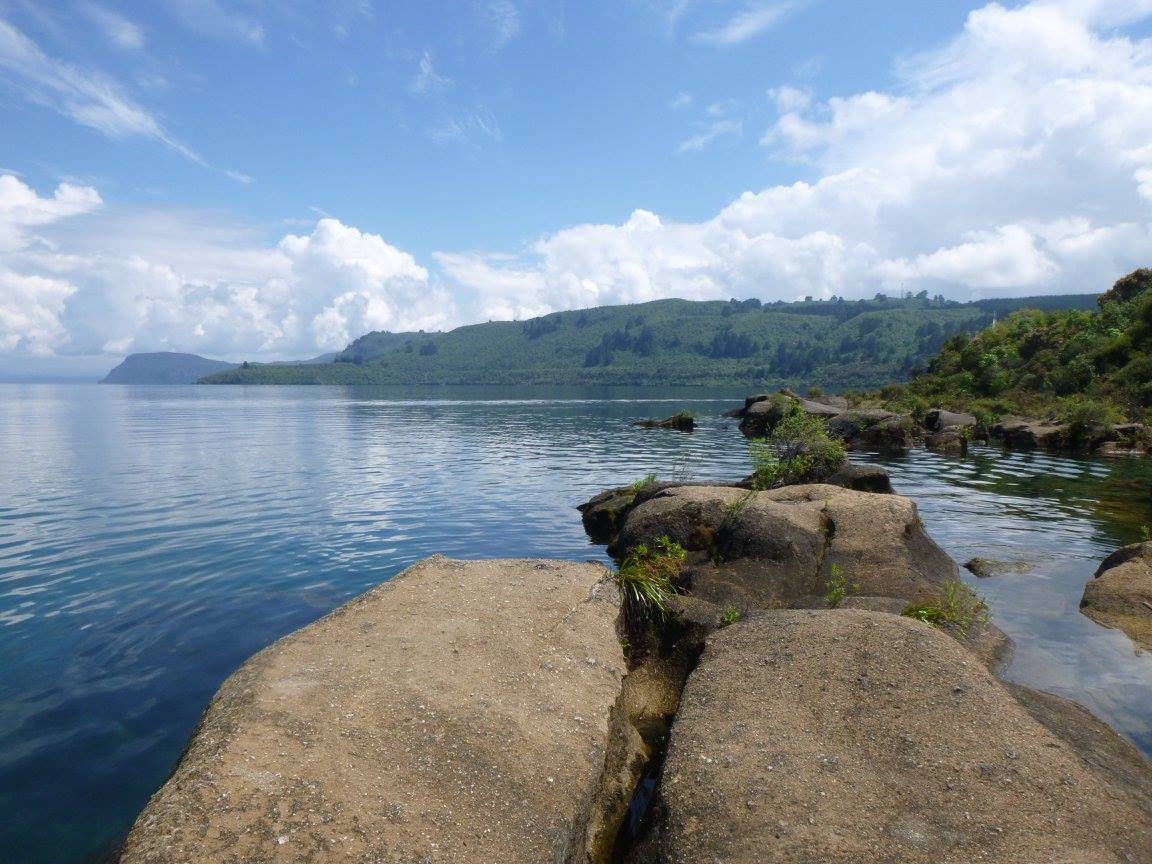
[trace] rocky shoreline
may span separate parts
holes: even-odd
[[[1152,862],[1152,764],[1123,738],[1075,703],[997,679],[1012,646],[984,614],[982,602],[959,582],[957,565],[928,535],[911,500],[893,493],[882,470],[846,468],[838,481],[757,490],[745,482],[720,485],[651,482],[608,490],[580,507],[585,529],[621,564],[618,573],[592,562],[427,560],[254,656],[221,687],[177,768],[138,819],[123,848],[123,864],[198,862],[626,862],[1010,862]],[[1137,544],[1107,559],[1084,599],[1110,627],[1139,616],[1152,544]],[[641,562],[670,564],[667,601],[638,601],[622,576]]]
[[[993,443],[1010,450],[1088,453],[1104,456],[1145,456],[1152,453],[1152,430],[1140,423],[1127,423],[1094,430],[1081,430],[1052,419],[1005,418],[987,427],[982,426],[974,415],[937,408],[927,411],[920,422],[912,416],[877,407],[850,407],[847,398],[836,396],[802,396],[786,389],[774,394],[760,394],[748,397],[743,406],[728,412],[726,416],[740,420],[740,430],[748,438],[761,438],[768,434],[787,413],[797,407],[806,414],[823,419],[830,435],[841,440],[851,449],[890,451],[908,450],[918,446],[941,452],[961,454],[966,452],[969,442]]]

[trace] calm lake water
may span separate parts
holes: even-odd
[[[732,422],[719,418],[743,393],[469,389],[124,387],[87,385],[0,385],[0,814],[0,859],[28,864],[89,862],[118,838],[169,771],[217,685],[251,653],[433,552],[459,557],[527,556],[604,559],[583,533],[574,506],[601,489],[651,473],[730,480],[748,473],[748,449]],[[1009,678],[1080,700],[1152,754],[1152,656],[1138,653],[1122,634],[1099,627],[1077,612],[1082,587],[1107,551],[1138,538],[1140,523],[1152,523],[1152,466],[1148,460],[1076,460],[981,450],[962,460],[921,453],[885,460],[898,491],[916,498],[929,531],[958,561],[974,556],[1028,562],[1030,571],[970,581],[987,598],[995,621],[1018,643]],[[683,409],[697,411],[703,426],[692,434],[630,428],[629,420]]]

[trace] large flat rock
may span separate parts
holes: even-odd
[[[430,862],[552,862],[577,843],[581,822],[604,765],[610,713],[626,667],[615,628],[618,606],[615,588],[600,565],[518,560],[465,562],[433,557],[259,653],[223,684],[172,777],[151,801],[128,836],[122,860],[126,864],[149,862],[373,862],[403,864]]]
[[[883,613],[839,610],[769,612],[715,633],[688,682],[673,728],[657,807],[656,834],[644,847],[663,864],[884,862],[954,864],[978,861],[1018,864],[1152,863],[1152,814],[1137,785],[1111,782],[1098,766],[1082,760],[1068,741],[1049,732],[960,644],[921,622]],[[1147,777],[1148,764],[1128,766]]]

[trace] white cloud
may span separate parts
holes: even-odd
[[[692,94],[688,92],[679,92],[670,104],[673,110],[679,110],[690,107],[694,103],[694,98]]]
[[[100,29],[111,44],[118,48],[134,50],[144,48],[144,35],[139,26],[116,12],[94,2],[86,2],[79,5],[80,10]]]
[[[432,329],[458,320],[453,300],[411,256],[373,235],[324,217],[309,234],[289,235],[270,245],[254,230],[228,223],[217,214],[145,212],[101,208],[100,198],[93,189],[62,185],[52,197],[43,197],[14,177],[0,177],[0,239],[5,254],[0,258],[0,353],[81,355],[148,350],[185,350],[215,356],[263,358],[300,357],[343,347],[353,338],[372,329]]]
[[[476,146],[485,141],[501,142],[502,134],[497,118],[486,107],[478,106],[472,109],[443,117],[427,131],[428,137],[436,144],[442,146],[457,144]]]
[[[722,46],[734,45],[751,39],[769,29],[781,20],[795,5],[790,2],[763,2],[752,4],[717,27],[699,31],[691,37],[693,42]]]
[[[453,83],[451,79],[436,72],[430,52],[426,49],[421,56],[417,73],[409,87],[411,92],[418,95],[427,95],[440,92],[451,87]]]
[[[190,31],[202,36],[263,46],[265,35],[263,27],[260,23],[242,14],[235,13],[227,9],[217,0],[166,0],[166,4],[173,16]]]
[[[488,0],[477,5],[477,13],[487,33],[490,50],[499,51],[518,37],[521,29],[520,14],[516,5],[510,0]]]
[[[681,142],[678,147],[678,152],[683,153],[695,151],[701,151],[719,139],[730,135],[737,136],[741,135],[743,131],[743,124],[739,121],[728,119],[719,119],[704,125],[698,133]]]
[[[196,152],[172,136],[152,113],[135,101],[119,82],[95,69],[83,68],[49,56],[31,39],[0,17],[0,78],[7,78],[21,95],[30,101],[50,108],[78,123],[111,138],[144,137],[163,144],[187,159],[208,168],[214,167]],[[246,183],[250,178],[238,172],[224,171],[229,177]]]
[[[746,193],[705,222],[674,223],[639,210],[623,225],[581,225],[549,235],[514,257],[464,253],[437,257],[448,276],[477,295],[478,308],[492,314],[512,309],[541,311],[675,296],[702,299],[741,296],[790,299],[804,295],[866,297],[878,290],[927,287],[961,299],[980,294],[1103,290],[1122,273],[1152,261],[1152,45],[1110,28],[1152,16],[1152,1],[1132,5],[1104,0],[1042,0],[1012,10],[995,3],[971,13],[961,34],[946,46],[903,65],[901,86],[892,92],[862,92],[815,103],[805,91],[781,87],[770,92],[782,114],[763,139],[778,155],[808,163],[816,179]]]

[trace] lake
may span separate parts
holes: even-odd
[[[584,535],[574,506],[607,486],[628,483],[652,471],[665,478],[735,479],[749,472],[748,444],[722,412],[742,400],[743,392],[636,390],[160,387],[0,384],[0,811],[0,849],[5,861],[74,864],[92,861],[117,840],[170,770],[218,683],[252,653],[425,556],[607,559]],[[1140,524],[1152,523],[1152,460],[1096,460],[1013,454],[980,447],[964,459],[917,452],[900,457],[856,456],[885,464],[898,491],[917,500],[928,532],[959,562],[975,556],[1027,563],[1028,571],[966,581],[987,599],[993,620],[1018,643],[1008,678],[1079,700],[1152,754],[1152,655],[1137,653],[1127,638],[1078,614],[1079,595],[1102,557],[1115,547],[1139,539]],[[692,434],[631,428],[631,419],[666,416],[683,408],[698,413],[701,427]]]

